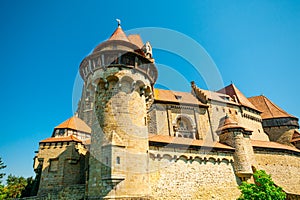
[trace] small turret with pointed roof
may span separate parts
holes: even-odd
[[[123,41],[130,42],[126,35],[122,29],[121,27],[121,23],[119,19],[117,19],[118,23],[118,27],[116,29],[110,37],[109,40],[118,40]]]
[[[254,155],[253,148],[250,142],[250,136],[252,133],[252,131],[246,129],[233,120],[227,115],[221,120],[219,129],[218,130],[219,138],[220,142],[229,145],[235,149],[234,158],[234,166],[236,175],[243,180],[247,180],[251,177],[253,173],[252,169],[252,165],[255,165],[255,160]]]

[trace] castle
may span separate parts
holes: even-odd
[[[159,74],[153,58],[150,42],[143,43],[139,35],[126,35],[119,24],[117,28],[108,40],[98,45],[80,64],[80,74],[84,83],[77,114],[59,125],[55,127],[51,137],[41,141],[34,160],[34,167],[38,189],[37,198],[48,196],[54,199],[237,199],[240,194],[238,187],[242,181],[253,181],[252,175],[255,170],[263,170],[272,175],[275,184],[283,188],[289,199],[300,198],[300,136],[298,119],[283,110],[263,95],[247,98],[233,83],[215,92],[205,90],[198,87],[195,82],[191,82],[191,93],[153,88]]]

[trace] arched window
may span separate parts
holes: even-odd
[[[174,126],[175,136],[177,137],[181,137],[195,139],[195,129],[192,125],[191,120],[186,117],[182,116],[179,116],[176,121],[176,124]]]

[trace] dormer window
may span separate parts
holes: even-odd
[[[182,99],[182,96],[178,95],[175,95],[175,98],[179,101],[183,100]]]

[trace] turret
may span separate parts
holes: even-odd
[[[85,183],[86,179],[88,160],[88,156],[87,149],[84,142],[90,138],[90,128],[80,119],[74,116],[70,118],[54,128],[52,136],[39,142],[39,149],[34,159],[34,169],[36,173],[36,187],[38,191],[37,195],[43,195],[60,192],[65,188],[76,185],[80,185]]]
[[[108,40],[100,44],[94,49],[93,53],[85,58],[80,65],[80,73],[84,81],[84,88],[82,102],[85,99],[90,99],[90,105],[93,112],[90,116],[92,124],[91,155],[90,161],[88,194],[89,198],[117,198],[126,196],[132,198],[136,197],[141,198],[149,194],[148,149],[147,110],[151,105],[153,97],[153,86],[157,78],[157,70],[153,62],[152,54],[149,50],[149,42],[146,49],[138,35],[126,36],[119,23],[117,28]],[[79,116],[86,117],[83,112],[79,112]],[[85,106],[83,102],[81,110]],[[119,190],[115,190],[117,186]]]
[[[236,122],[231,119],[226,115],[224,119],[221,121],[220,125],[221,125],[217,131],[219,138],[220,142],[228,145],[235,148],[234,159],[234,165],[235,173],[242,181],[247,180],[251,177],[253,173],[252,168],[255,164],[253,148],[250,142],[250,136],[252,131],[248,130],[241,126]]]

